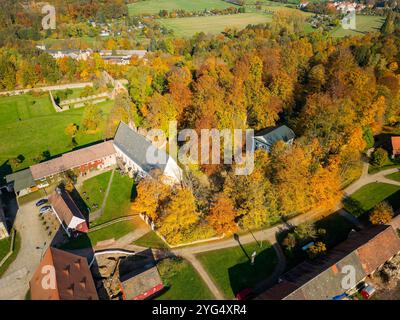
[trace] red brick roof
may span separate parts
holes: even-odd
[[[397,137],[393,137],[391,138],[393,153],[393,155],[400,155],[400,136],[395,136]]]
[[[400,251],[400,240],[395,231],[392,227],[386,225],[386,229],[381,232],[357,249],[358,254],[363,267],[366,273],[369,274],[371,273]]]
[[[35,272],[30,282],[31,296],[33,300],[98,300],[98,296],[92,276],[86,258],[57,249],[51,247],[47,249],[39,266]]]
[[[112,141],[105,142],[81,149],[64,154],[60,157],[41,163],[31,166],[30,170],[34,179],[36,180],[56,174],[63,172],[70,169],[75,168],[80,166],[103,158],[112,155],[116,153],[114,146]]]
[[[84,216],[69,194],[69,193],[64,190],[58,188],[57,190],[52,193],[49,197],[49,201],[61,221],[63,221],[68,228],[70,223],[74,216],[80,219],[85,220]]]

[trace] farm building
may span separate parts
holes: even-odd
[[[97,292],[94,283],[86,258],[64,251],[51,247],[46,250],[46,251],[40,264],[34,274],[30,282],[31,298],[34,300],[98,300]]]
[[[400,156],[400,136],[396,136],[398,137],[393,137],[391,138],[392,150],[392,155],[393,157],[397,157]]]
[[[334,297],[339,296],[352,289],[358,284],[381,267],[387,261],[400,252],[400,240],[395,231],[390,225],[379,225],[362,230],[358,232],[352,232],[347,240],[335,247],[330,253],[315,260],[305,261],[283,275],[282,281],[259,296],[258,300],[332,300]],[[342,284],[343,278],[349,271],[349,265],[354,276],[354,285],[350,288],[344,289]]]
[[[86,220],[76,204],[68,192],[60,188],[57,188],[54,193],[49,196],[49,201],[61,225],[68,235],[71,236],[73,232],[77,231],[85,233],[88,232],[88,225]]]

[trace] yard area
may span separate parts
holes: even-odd
[[[153,231],[151,231],[146,234],[132,243],[135,245],[142,246],[142,247],[160,249],[165,249],[169,248],[167,244]]]
[[[61,248],[63,249],[72,250],[76,249],[87,248],[96,246],[99,242],[111,239],[117,240],[135,230],[136,226],[133,221],[122,221],[111,225],[99,230],[93,231],[89,231],[89,233],[81,235],[80,237],[65,244]]]
[[[389,202],[396,211],[400,206],[400,187],[395,185],[388,184],[382,183],[371,183],[361,188],[357,191],[350,197],[344,201],[345,209],[354,215],[358,217],[363,215],[373,208],[377,204],[385,200]]]
[[[107,172],[103,173],[92,178],[84,181],[82,187],[78,190],[87,207],[92,212],[98,210],[102,205],[105,195],[106,190],[111,176],[112,170]]]
[[[202,253],[197,255],[198,259],[203,265],[206,270],[227,298],[234,298],[237,293],[246,288],[252,288],[272,274],[277,263],[277,256],[272,246],[268,243],[263,242],[262,249],[256,242],[245,245]],[[257,253],[254,266],[250,264],[251,255],[255,250]]]
[[[398,158],[392,159],[388,158],[386,162],[381,166],[380,167],[371,165],[370,164],[368,172],[371,174],[373,174],[381,171],[390,169],[400,167],[400,159]]]
[[[68,124],[73,123],[80,125],[85,108],[74,109],[57,114],[51,105],[48,93],[38,96],[27,94],[10,97],[0,97],[0,135],[3,139],[0,145],[0,166],[5,164],[9,159],[21,156],[23,160],[17,168],[11,168],[8,170],[20,170],[28,167],[34,163],[33,159],[44,152],[48,153],[52,157],[70,151],[73,147],[71,144],[71,137],[65,134],[65,129]],[[83,146],[103,139],[103,125],[95,133],[89,134],[82,132],[78,132],[76,139],[78,146]],[[105,117],[111,108],[113,101],[106,101],[99,104],[103,112]],[[3,169],[1,175],[8,174]]]
[[[130,214],[130,210],[132,199],[134,199],[136,195],[135,183],[134,180],[127,176],[123,176],[117,172],[115,172],[108,197],[106,203],[104,211],[100,218],[96,219],[92,224],[91,222],[91,227],[116,219]],[[95,196],[99,196],[99,191],[94,192]],[[92,193],[88,194],[89,198],[92,198]]]
[[[21,239],[20,234],[16,231],[14,246],[14,250],[12,254],[7,260],[0,268],[0,277],[3,275],[11,264],[16,258],[19,252],[21,245]],[[6,256],[9,251],[12,237],[11,236],[5,239],[1,240],[0,241],[0,260],[1,260]]]
[[[232,15],[196,17],[165,19],[159,19],[160,24],[168,29],[172,29],[175,36],[189,37],[199,32],[214,34],[220,33],[227,28],[233,28],[242,29],[251,24],[258,24],[270,22],[272,19],[272,15],[261,13],[244,13]]]
[[[398,181],[400,182],[400,171],[395,173],[394,173],[387,176],[386,177],[393,180]]]
[[[214,299],[212,294],[197,272],[188,261],[181,259],[172,259],[168,258],[161,261],[157,266],[164,285],[168,289],[155,299],[157,300],[210,300]]]
[[[171,11],[179,9],[192,12],[215,9],[222,9],[230,7],[234,7],[235,5],[222,0],[198,0],[194,1],[182,0],[149,0],[147,1],[141,1],[134,3],[128,4],[129,14],[131,16],[135,16],[143,14],[158,14],[160,10],[164,10]]]
[[[374,16],[356,15],[356,30],[343,29],[340,25],[336,30],[332,31],[331,35],[334,37],[357,36],[359,36],[369,32],[378,32],[383,23],[385,19],[384,17]]]

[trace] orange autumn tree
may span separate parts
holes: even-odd
[[[137,212],[146,214],[148,216],[155,222],[158,218],[159,212],[162,206],[167,200],[171,192],[171,187],[168,185],[162,183],[162,178],[160,174],[155,171],[152,175],[140,181],[137,187],[137,196],[132,206],[132,209]]]
[[[210,214],[207,216],[207,220],[210,224],[216,231],[219,234],[231,234],[237,230],[237,226],[235,220],[236,213],[233,205],[232,200],[225,195],[219,194],[216,198],[210,210]]]

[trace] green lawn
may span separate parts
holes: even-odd
[[[381,166],[376,166],[370,165],[369,168],[368,172],[371,174],[372,174],[385,170],[400,167],[400,159],[398,158],[392,159],[388,158],[385,163]]]
[[[83,88],[75,88],[70,90],[73,92],[65,96],[67,97],[63,99],[61,99],[61,101],[66,99],[70,99],[81,98],[81,94],[83,93],[85,89]],[[59,90],[57,91],[52,91],[53,96],[55,97],[59,95],[63,96],[64,95],[67,93],[67,90]]]
[[[80,195],[91,212],[95,211],[101,208],[104,198],[105,194],[112,172],[108,170],[108,172],[103,173],[85,181],[79,191]],[[97,209],[96,207],[97,204]]]
[[[158,14],[160,10],[164,10],[171,11],[179,9],[192,12],[202,11],[206,9],[222,9],[230,7],[234,7],[236,5],[220,0],[150,0],[146,1],[141,1],[134,3],[128,5],[129,15],[134,16],[145,14]]]
[[[151,231],[146,234],[132,243],[136,245],[144,247],[160,249],[164,249],[168,248],[168,245],[153,231]]]
[[[396,173],[391,174],[387,176],[386,177],[393,180],[398,181],[400,182],[400,172],[396,172]]]
[[[18,232],[16,232],[14,246],[14,250],[12,254],[7,260],[0,268],[0,277],[4,274],[13,261],[15,260],[19,252],[21,245],[21,238]],[[11,241],[11,236],[7,238],[0,241],[0,259],[1,261],[8,252],[9,252]]]
[[[111,239],[115,239],[116,240],[134,231],[136,227],[134,221],[123,221],[111,225],[102,229],[90,232],[86,234],[82,235],[76,239],[69,242],[65,244],[61,247],[62,249],[71,250],[91,247],[95,246],[98,242]]]
[[[47,150],[52,157],[69,151],[73,148],[70,137],[66,135],[64,131],[66,126],[71,123],[81,124],[84,108],[75,109],[58,113],[52,108],[48,94],[44,94],[38,97],[28,94],[16,96],[0,98],[0,135],[2,139],[0,146],[0,166],[10,159],[22,155],[24,159],[18,168],[12,168],[14,171],[26,168],[33,164],[33,159]],[[98,141],[103,139],[103,124],[96,133],[88,134],[81,132],[77,134],[76,139],[78,146],[81,146]],[[104,115],[108,114],[114,101],[105,101],[99,105],[103,111]],[[2,175],[7,174],[6,170],[2,170]]]
[[[384,17],[375,16],[371,16],[357,15],[356,18],[356,30],[343,29],[341,26],[330,34],[334,37],[355,36],[361,36],[369,32],[378,32],[383,23],[385,19]]]
[[[272,274],[277,263],[276,253],[270,244],[264,242],[261,249],[257,243],[247,244],[243,246],[243,251],[240,246],[202,253],[197,256],[209,274],[227,298],[234,298],[237,293],[246,288],[252,288]],[[255,264],[253,267],[248,259],[255,250],[257,253],[255,260]],[[245,256],[247,252],[248,257]]]
[[[189,37],[199,32],[214,34],[220,33],[229,27],[233,28],[242,29],[251,24],[269,23],[272,19],[272,15],[260,13],[245,13],[241,14],[218,16],[190,17],[186,18],[159,19],[160,24],[169,29],[173,29],[175,36]]]
[[[136,193],[135,188],[135,181],[127,176],[123,176],[116,172],[115,172],[108,197],[106,201],[106,205],[103,213],[101,217],[93,222],[90,226],[95,226],[120,217],[130,215],[131,200],[135,197]]]
[[[358,190],[350,197],[344,201],[345,209],[351,213],[356,216],[360,216],[372,209],[376,205],[386,199],[396,210],[400,205],[400,193],[399,195],[400,187],[398,186],[389,184],[381,183],[372,183],[362,187]]]
[[[215,299],[204,282],[190,263],[182,259],[163,259],[157,266],[164,285],[167,288],[165,292],[158,296],[157,296],[156,300],[210,300]]]

